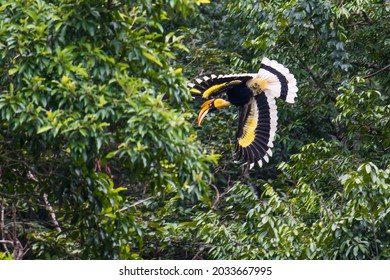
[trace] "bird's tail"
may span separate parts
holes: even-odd
[[[267,58],[263,58],[262,60],[260,69],[255,79],[259,81],[260,88],[267,94],[284,100],[289,103],[294,103],[297,96],[298,89],[296,80],[294,76],[289,71],[286,67],[279,63],[274,60],[270,60]]]

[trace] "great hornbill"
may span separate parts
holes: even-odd
[[[235,160],[243,160],[252,168],[256,162],[262,167],[263,161],[269,162],[269,156],[273,156],[271,150],[277,127],[277,109],[275,98],[280,98],[289,103],[293,103],[298,91],[296,84],[296,80],[286,67],[273,60],[263,58],[261,62],[261,66],[258,73],[250,74],[212,75],[197,79],[187,85],[195,98],[200,97],[204,98],[208,100],[202,104],[198,119],[198,126],[200,124],[208,112],[234,105],[238,108],[239,114],[239,119],[238,128],[236,134],[237,142],[235,150]],[[225,93],[227,100],[215,97]]]

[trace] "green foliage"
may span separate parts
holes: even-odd
[[[0,260],[11,260],[13,259],[11,255],[6,253],[0,252]]]
[[[0,96],[1,133],[0,144],[2,211],[7,219],[1,223],[19,218],[11,216],[13,210],[20,218],[26,215],[18,239],[28,240],[31,247],[31,257],[48,259],[69,258],[138,258],[143,233],[138,218],[140,212],[131,205],[141,199],[154,199],[157,209],[164,206],[165,196],[174,195],[193,203],[208,199],[207,178],[207,163],[212,159],[202,152],[195,140],[195,135],[188,121],[191,115],[184,112],[190,99],[181,69],[172,64],[176,50],[187,49],[181,43],[181,37],[172,32],[165,32],[156,22],[147,20],[147,11],[143,7],[112,1],[62,1],[49,3],[44,1],[3,1],[1,5],[0,26],[1,77]],[[176,1],[180,11],[185,12],[192,7],[184,1]],[[7,239],[13,227],[2,229],[1,236]],[[163,7],[152,11],[164,12]],[[28,200],[20,199],[28,195]]]
[[[296,1],[203,1],[199,0],[117,1],[46,1],[42,0],[14,1],[2,0],[0,4],[0,219],[0,259],[387,259],[390,255],[390,149],[390,70],[388,5],[382,1]],[[233,108],[211,114],[198,129],[194,125],[200,104],[192,100],[186,87],[187,80],[199,75],[257,71],[263,55],[278,60],[289,68],[298,80],[298,102],[292,106],[278,101],[278,133],[270,162],[261,169],[248,170],[232,162],[237,113]]]
[[[265,189],[260,201],[247,186],[237,184],[229,191],[230,195],[217,211],[213,210],[198,214],[194,221],[188,226],[192,226],[194,231],[199,228],[197,237],[208,245],[202,249],[207,250],[210,257],[218,259],[372,259],[388,258],[388,231],[390,206],[389,201],[389,178],[390,170],[381,170],[371,163],[360,165],[357,170],[342,175],[339,179],[339,190],[335,191],[331,199],[326,199],[321,192],[309,184],[301,182],[297,184],[294,191],[285,197],[277,193],[271,185],[266,184]]]
[[[336,106],[341,110],[340,114],[336,117],[335,121],[343,130],[342,134],[343,142],[346,146],[359,156],[363,158],[370,158],[385,168],[389,165],[388,150],[390,143],[389,137],[390,135],[390,108],[388,96],[382,94],[377,90],[371,88],[365,81],[357,76],[351,83],[341,89],[342,93],[337,98]]]

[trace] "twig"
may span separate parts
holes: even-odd
[[[30,196],[34,194],[35,193],[25,193],[13,194],[9,194],[2,192],[0,192],[0,196],[3,196],[9,198],[17,198],[21,196]]]
[[[214,201],[213,206],[211,208],[214,210],[218,209],[217,208],[218,203],[219,204],[221,196],[219,191],[217,187],[213,184],[208,184],[213,187],[216,193],[216,197]]]
[[[322,88],[323,86],[322,82],[317,78],[311,69],[305,62],[304,60],[297,56],[298,57],[296,57],[299,62],[304,68],[311,78],[319,88]],[[292,42],[288,41],[291,47],[292,46],[293,48],[294,44],[293,46]]]
[[[215,200],[211,209],[216,210],[218,205],[223,197],[231,192],[235,187],[235,186],[230,187],[230,182],[231,178],[230,175],[229,175],[227,183],[228,189],[222,193],[220,193],[216,186],[210,183],[208,184],[211,186],[216,190],[217,196]]]
[[[2,198],[0,202],[0,238],[3,239],[5,238],[5,232],[4,215],[4,199]],[[4,249],[9,255],[10,253],[8,249],[7,244],[13,244],[13,242],[5,240],[0,240],[5,242],[0,242],[1,243],[2,243]]]
[[[317,85],[317,86],[321,87],[323,86],[321,82],[319,81],[310,68],[310,67],[305,64],[304,61],[298,58],[298,59],[304,67],[306,71],[312,79]]]
[[[362,14],[364,19],[367,23],[372,24],[373,22],[369,17],[365,11],[362,11]]]
[[[390,69],[390,64],[388,64],[388,65],[379,70],[364,77],[365,79],[370,78],[381,73],[382,72],[388,70],[386,69]]]
[[[137,201],[129,206],[121,208],[119,211],[122,212],[128,209],[136,206],[145,202],[154,198],[156,197],[154,196],[141,200]]]
[[[203,258],[201,256],[204,250],[203,248],[200,248],[199,251],[198,250],[192,259],[193,260],[202,260]]]
[[[358,61],[354,60],[356,61],[351,61],[350,64],[358,66],[362,66],[375,69],[376,68],[379,66],[375,63],[371,63],[364,61]]]
[[[22,259],[24,254],[23,251],[24,249],[21,243],[17,237],[17,231],[16,212],[16,207],[14,203],[12,206],[12,223],[13,227],[12,231],[13,237],[12,235],[13,241],[14,250],[13,253],[13,258],[16,260]]]
[[[62,232],[62,230],[57,219],[56,220],[56,215],[51,205],[48,200],[48,196],[45,192],[43,195],[44,202],[46,207],[46,209],[49,213],[54,225],[56,230],[60,233]]]

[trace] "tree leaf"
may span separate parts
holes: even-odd
[[[53,128],[51,125],[46,125],[48,126],[44,126],[40,128],[37,130],[37,134],[40,134],[49,130]]]
[[[153,62],[157,64],[158,66],[163,67],[163,65],[155,56],[150,53],[143,51],[142,53],[144,57]]]

